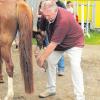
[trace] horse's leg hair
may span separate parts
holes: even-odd
[[[8,89],[7,96],[3,99],[6,100],[12,100],[13,96],[14,96],[13,85],[13,78],[8,76]]]

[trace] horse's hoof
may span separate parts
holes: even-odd
[[[0,79],[0,83],[4,83],[4,80],[2,79]]]

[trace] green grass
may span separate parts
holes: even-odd
[[[35,45],[37,44],[36,39],[33,38],[32,40],[32,44]]]
[[[95,31],[93,32],[88,33],[90,34],[90,38],[89,39],[86,35],[85,38],[85,44],[98,45],[100,45],[100,32]]]

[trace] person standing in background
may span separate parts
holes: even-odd
[[[58,76],[63,76],[64,74],[65,65],[64,60],[64,56],[62,56],[58,63],[58,74],[57,72]],[[58,7],[61,7],[66,9],[66,7],[62,1],[60,0],[55,0]]]
[[[70,1],[67,1],[67,11],[72,12],[70,13],[74,14],[73,5],[74,4]]]
[[[78,22],[78,15],[76,14],[74,14],[73,3],[71,1],[67,1],[67,11],[71,12],[74,16],[76,21]]]

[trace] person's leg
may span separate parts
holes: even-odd
[[[44,46],[46,47],[46,46],[48,46],[49,43],[48,36],[46,35],[45,38],[43,42],[44,42]],[[47,34],[47,33],[46,33]]]
[[[76,97],[76,100],[85,100],[84,91],[83,75],[83,74],[80,64],[81,60],[82,48],[74,47],[68,50],[67,51],[69,58],[70,56],[71,69],[72,79],[74,87],[74,93]]]
[[[41,97],[46,97],[56,93],[56,72],[57,64],[63,53],[64,52],[55,51],[53,52],[52,53],[47,59],[48,66],[47,71],[47,76],[48,80],[47,85],[47,90],[43,92],[38,96]]]
[[[64,67],[65,65],[64,60],[64,56],[62,56],[59,61],[58,64],[58,74],[59,76],[63,76],[64,74]]]

